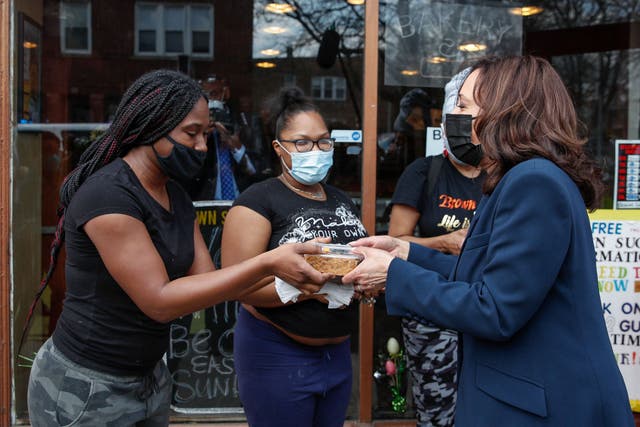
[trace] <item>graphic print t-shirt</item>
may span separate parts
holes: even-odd
[[[477,178],[468,178],[459,173],[448,159],[442,159],[442,165],[433,192],[429,195],[427,180],[433,157],[418,158],[408,166],[399,179],[391,203],[408,205],[416,209],[420,214],[418,223],[419,237],[433,237],[449,233],[462,228],[468,228],[482,194],[481,188],[483,175]]]
[[[233,206],[244,206],[258,213],[271,222],[272,234],[268,246],[269,250],[286,243],[307,241],[317,237],[331,237],[331,243],[344,244],[366,236],[366,231],[358,217],[356,207],[348,196],[336,188],[328,185],[323,185],[327,196],[327,201],[316,201],[301,196],[288,189],[277,177],[252,185],[236,199]],[[352,302],[346,309],[328,309],[327,305],[315,300],[309,300],[298,303],[276,308],[255,307],[258,311],[276,324],[288,331],[298,335],[317,338],[337,337],[351,334],[357,314],[357,304]]]

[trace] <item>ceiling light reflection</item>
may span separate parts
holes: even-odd
[[[444,57],[439,56],[435,56],[433,57],[432,57],[427,60],[429,63],[436,64],[443,63],[449,61]]]
[[[264,68],[266,69],[271,68],[275,68],[276,66],[276,64],[272,62],[266,61],[263,61],[256,63],[256,66],[260,68]]]
[[[477,52],[482,51],[487,49],[487,45],[482,43],[476,42],[467,42],[460,44],[458,48],[460,51],[467,52]]]
[[[535,6],[525,6],[521,7],[513,8],[510,9],[510,13],[517,15],[524,16],[524,17],[533,15],[538,14],[544,11],[545,10],[541,7]]]
[[[264,49],[259,52],[262,54],[268,56],[275,56],[280,54],[280,50],[276,49],[271,49]]]
[[[266,27],[261,31],[271,34],[281,34],[287,31],[287,29],[282,27],[276,26],[268,26],[270,27]]]
[[[284,14],[292,12],[295,10],[295,7],[291,5],[282,3],[270,3],[265,6],[265,11],[278,14]]]

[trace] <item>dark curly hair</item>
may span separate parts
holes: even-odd
[[[272,118],[271,123],[275,128],[275,135],[279,140],[281,131],[287,127],[291,119],[298,114],[304,112],[314,112],[319,113],[319,109],[304,93],[299,87],[285,87],[276,96],[270,99],[269,106]]]

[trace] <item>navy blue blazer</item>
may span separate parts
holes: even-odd
[[[634,423],[626,389],[612,351],[604,321],[598,289],[594,249],[589,221],[583,200],[574,182],[559,168],[548,160],[536,159],[518,164],[504,176],[491,195],[482,199],[472,222],[460,256],[456,258],[412,243],[408,261],[393,259],[389,269],[386,290],[388,314],[432,321],[443,327],[461,331],[458,395],[455,420],[456,427],[479,426],[526,426],[633,427]]]

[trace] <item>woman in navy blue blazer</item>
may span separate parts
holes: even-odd
[[[586,209],[596,209],[601,189],[600,171],[583,151],[585,140],[578,136],[576,114],[569,95],[558,74],[545,59],[528,56],[486,59],[478,62],[460,90],[457,108],[446,120],[448,141],[466,148],[467,157],[487,171],[484,192],[459,258],[386,236],[369,237],[352,243],[366,256],[360,266],[343,278],[345,283],[354,282],[362,292],[377,292],[385,287],[388,314],[432,321],[446,328],[458,330],[461,335],[458,393],[455,426],[536,426],[625,427],[634,425],[625,385],[614,358],[602,314],[591,231]]]

